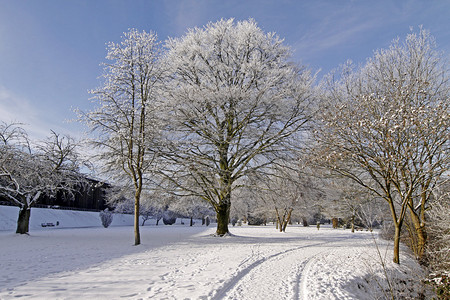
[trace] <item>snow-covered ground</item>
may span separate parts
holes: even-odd
[[[202,226],[197,222],[192,228],[187,225],[157,226],[152,225],[141,227],[142,245],[133,246],[133,226],[117,226],[128,222],[128,216],[115,217],[115,226],[103,229],[100,222],[87,228],[67,228],[70,212],[51,210],[44,213],[35,208],[32,213],[36,226],[31,226],[30,235],[15,235],[13,229],[0,231],[0,299],[127,299],[375,299],[384,298],[388,286],[381,263],[382,259],[387,265],[387,276],[398,294],[403,290],[414,298],[421,290],[417,263],[405,252],[401,255],[402,265],[391,264],[392,250],[388,242],[380,240],[368,232],[352,232],[340,229],[290,226],[285,233],[280,233],[272,226],[238,226],[229,228],[233,235],[221,238],[211,236],[215,232],[214,223],[209,227]],[[78,226],[75,221],[72,227],[83,227],[98,218],[98,213],[78,213],[86,215]],[[12,211],[5,213],[5,207],[0,206],[0,223],[5,223]],[[59,221],[61,227],[40,227],[39,223]],[[59,220],[48,219],[57,212]],[[375,240],[383,258],[378,256]]]
[[[57,229],[68,228],[93,227],[100,227],[102,224],[98,212],[63,210],[55,209],[31,208],[30,227],[30,232],[37,230],[42,230],[42,223],[53,223]],[[16,229],[19,208],[15,206],[0,206],[0,231],[15,231]],[[115,214],[113,221],[111,226],[133,226],[133,215],[119,214]]]

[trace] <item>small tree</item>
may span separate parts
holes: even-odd
[[[232,225],[234,226],[239,221],[249,224],[249,225],[256,224],[260,225],[270,220],[275,220],[273,217],[274,210],[271,204],[268,205],[261,196],[263,189],[261,185],[260,179],[245,178],[247,180],[242,180],[239,184],[240,188],[235,191],[232,196],[233,197],[230,215]]]
[[[206,215],[210,214],[211,208],[209,204],[204,201],[198,198],[194,197],[179,197],[173,200],[170,206],[170,210],[176,213],[181,216],[185,216],[190,218],[190,226],[193,226],[194,222],[194,218],[200,219]]]
[[[275,212],[275,217],[277,229],[284,233],[288,225],[295,221],[302,221],[307,225],[307,219],[312,216],[314,210],[323,196],[323,192],[318,181],[309,174],[304,166],[300,163],[299,159],[293,159],[294,162],[286,162],[283,164],[278,164],[270,168],[266,168],[265,173],[251,178],[245,183],[248,196],[248,198],[254,199],[257,205],[253,205],[250,213],[254,214],[256,210],[263,213],[270,209],[272,217]]]
[[[366,199],[358,204],[358,208],[356,212],[357,216],[366,227],[372,232],[374,225],[380,225],[383,221],[385,216],[388,212],[383,211],[384,206],[383,205],[383,199],[368,196],[371,197]]]
[[[262,180],[263,184],[263,191],[261,194],[261,198],[274,209],[276,216],[277,226],[280,232],[285,232],[287,226],[291,221],[291,217],[294,210],[295,209],[300,207],[303,194],[300,184],[298,182],[297,174],[293,174],[292,170],[282,169],[277,169],[277,172],[276,172],[264,180]]]
[[[109,211],[109,209],[108,208],[104,209],[106,210],[100,211],[99,215],[103,226],[104,228],[108,228],[111,223],[112,223],[113,219],[113,212]]]
[[[80,113],[80,118],[91,127],[92,131],[98,133],[91,143],[101,152],[95,159],[101,161],[105,173],[109,174],[119,181],[127,180],[132,184],[134,192],[134,206],[135,218],[134,222],[135,246],[140,244],[139,222],[141,193],[143,189],[145,177],[150,171],[156,157],[155,147],[156,143],[158,120],[157,115],[158,111],[159,87],[162,74],[159,44],[155,33],[138,32],[135,28],[125,33],[121,43],[109,43],[106,58],[112,62],[105,65],[105,80],[100,88],[91,91],[95,101],[100,105],[97,109],[87,113]]]
[[[333,182],[332,188],[338,193],[339,200],[337,202],[339,214],[342,217],[346,217],[350,222],[352,233],[355,229],[355,225],[363,225],[371,231],[375,223],[381,223],[383,216],[386,212],[383,212],[382,207],[382,199],[376,197],[369,191],[356,184],[347,178],[336,178]]]

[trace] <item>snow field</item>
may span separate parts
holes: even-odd
[[[352,233],[348,230],[334,230],[323,226],[319,231],[314,227],[288,227],[286,233],[280,233],[272,226],[243,226],[229,227],[233,235],[221,238],[213,237],[214,227],[176,225],[172,226],[141,226],[142,245],[133,246],[133,228],[129,226],[102,228],[80,228],[60,230],[54,229],[31,231],[29,236],[16,235],[10,232],[0,232],[0,299],[243,299],[375,299],[384,295],[381,287],[386,289],[387,285],[372,236],[369,232]],[[419,287],[404,273],[415,274],[417,266],[411,257],[402,254],[402,266],[392,265],[392,250],[388,243],[377,239],[382,256],[387,253],[386,261],[391,276],[407,283],[405,288],[419,291]]]
[[[73,228],[88,227],[101,227],[102,225],[98,212],[51,209],[39,208],[31,208],[30,225],[30,232],[38,230],[47,230],[51,228],[44,228],[40,225],[43,223],[52,223],[56,226],[51,229]],[[19,208],[15,206],[0,206],[0,231],[8,231],[15,232],[18,218]],[[121,214],[114,214],[113,223],[109,226],[133,226],[133,215]],[[151,220],[149,220],[147,224],[151,224]],[[58,226],[55,225],[59,222]]]

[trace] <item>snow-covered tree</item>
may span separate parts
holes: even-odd
[[[156,221],[156,225],[158,225],[160,221],[168,210],[173,210],[172,205],[179,206],[179,201],[174,201],[177,197],[171,193],[169,188],[160,182],[158,183],[146,181],[146,185],[142,188],[139,206],[139,213],[142,220],[141,226],[144,226],[146,221],[153,217]],[[115,212],[124,213],[133,213],[135,204],[133,187],[130,182],[121,184],[116,182],[116,185],[110,188],[107,195],[107,203],[111,206],[115,208]]]
[[[292,212],[296,209],[300,208],[301,204],[301,198],[303,194],[301,190],[301,186],[296,182],[296,178],[286,174],[286,170],[283,172],[270,177],[266,182],[267,190],[264,197],[272,202],[276,215],[277,224],[280,232],[285,232],[287,225],[291,222]]]
[[[260,178],[246,178],[239,183],[240,188],[235,190],[232,195],[232,204],[230,214],[230,218],[233,225],[234,225],[239,221],[253,225],[266,224],[268,221],[275,221],[273,203],[271,202],[267,203],[263,197],[263,192],[265,191],[265,187],[261,186]]]
[[[171,138],[167,158],[171,166],[165,173],[168,178],[175,178],[181,188],[188,194],[199,197],[208,202],[214,207],[217,217],[217,235],[222,236],[228,233],[228,226],[233,188],[239,179],[271,163],[284,152],[290,139],[302,129],[309,118],[307,109],[311,94],[311,85],[313,80],[309,72],[290,63],[290,49],[273,33],[264,33],[253,20],[236,22],[230,19],[211,23],[202,28],[190,29],[183,37],[169,40],[167,44],[168,50],[166,61],[171,77],[167,85],[168,112],[166,118],[170,123],[167,127]]]
[[[4,198],[20,208],[16,232],[20,234],[28,233],[31,210],[32,205],[36,203],[42,194],[52,195],[61,190],[70,193],[80,184],[86,180],[79,172],[80,163],[76,149],[76,141],[66,136],[62,136],[54,132],[49,139],[32,148],[25,131],[17,124],[8,124],[1,122],[0,127],[0,195]]]
[[[399,263],[399,252],[400,232],[406,215],[409,210],[418,237],[417,256],[422,255],[426,239],[425,228],[425,212],[433,187],[449,166],[448,140],[450,119],[449,108],[449,77],[445,58],[435,50],[435,43],[428,31],[421,29],[419,33],[410,33],[403,44],[396,39],[389,48],[377,51],[362,68],[354,70],[351,65],[345,65],[339,78],[329,77],[328,93],[321,104],[322,108],[314,135],[318,143],[316,151],[320,158],[317,162],[329,168],[335,173],[346,176],[386,201],[395,227],[394,246],[394,262]]]
[[[240,221],[246,223],[249,215],[250,211],[254,211],[254,207],[256,207],[256,201],[253,193],[249,189],[245,188],[237,189],[232,195],[233,199],[231,200],[232,204],[230,210],[230,220],[233,225]]]
[[[254,193],[259,196],[264,205],[274,211],[278,229],[282,232],[285,232],[287,225],[294,221],[307,223],[310,218],[320,205],[323,196],[323,192],[316,179],[309,175],[297,159],[294,162],[286,163],[282,165],[279,164],[273,167],[253,184]]]
[[[114,186],[109,187],[106,192],[106,203],[109,207],[113,207],[115,213],[134,214],[134,207],[135,203],[134,196],[134,190],[132,184],[127,181],[120,184],[119,182],[115,182]],[[151,213],[150,203],[144,200],[146,197],[144,196],[145,192],[143,191],[141,195],[139,211],[142,222],[141,226],[143,226],[148,219],[152,216]]]
[[[378,225],[384,219],[383,212],[380,206],[381,205],[379,197],[374,197],[371,192],[364,189],[357,185],[353,182],[349,182],[348,179],[343,181],[339,179],[340,187],[334,187],[339,190],[339,198],[338,202],[340,213],[346,219],[346,223],[350,225],[352,232],[355,232],[355,225],[364,226],[369,229],[372,230],[374,224],[378,222]]]
[[[98,150],[97,161],[101,162],[105,174],[110,174],[114,180],[131,182],[134,192],[134,202],[135,220],[134,224],[135,240],[135,245],[140,244],[139,223],[139,216],[140,200],[145,177],[150,171],[156,156],[155,147],[159,121],[157,121],[160,85],[162,70],[160,62],[160,47],[155,33],[138,32],[134,28],[125,33],[120,43],[109,42],[106,58],[111,62],[105,65],[104,81],[102,86],[92,91],[94,102],[98,104],[98,108],[86,113],[80,113],[81,120],[88,124],[96,135],[92,143]]]
[[[14,148],[25,151],[30,149],[30,142],[28,136],[26,132],[23,128],[21,123],[7,123],[0,120],[0,144],[3,148],[4,151],[10,148]]]
[[[211,215],[212,210],[211,205],[200,199],[192,196],[190,197],[180,197],[180,199],[176,199],[172,202],[170,206],[169,205],[170,210],[176,213],[181,216],[190,217],[190,226],[193,226],[194,219],[201,219],[207,216]]]
[[[340,221],[351,227],[353,233],[355,229],[355,225],[362,226],[372,230],[373,226],[382,222],[385,217],[386,211],[382,209],[383,202],[369,191],[348,178],[329,174],[324,172],[320,175],[325,178],[321,181],[323,185],[323,189],[325,196],[318,202],[326,216],[332,219],[337,219],[333,222]]]
[[[374,225],[378,226],[386,220],[390,220],[386,216],[389,212],[386,213],[386,208],[383,204],[383,200],[378,197],[375,197],[369,194],[367,198],[360,202],[356,211],[356,215],[363,224],[365,226],[372,232]]]

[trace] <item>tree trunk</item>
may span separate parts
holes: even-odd
[[[425,229],[425,224],[422,223],[418,215],[409,207],[410,209],[410,213],[412,224],[413,222],[414,229],[413,233],[416,235],[416,239],[412,239],[412,242],[414,242],[417,244],[413,247],[416,257],[416,258],[420,260],[423,256],[427,240],[427,235]]]
[[[18,217],[16,233],[21,234],[27,234],[29,231],[29,224],[31,209],[32,208],[25,204],[20,208]]]
[[[284,220],[283,225],[280,231],[281,232],[285,232],[286,228],[288,224],[287,220]]]
[[[292,208],[290,209],[289,210],[287,214],[286,220],[284,220],[283,229],[282,227],[282,232],[285,232],[286,230],[287,225],[290,224],[291,216],[293,210]]]
[[[281,219],[279,212],[277,208],[278,207],[275,207],[276,215],[276,228],[278,231],[278,228],[281,233],[283,229],[283,221],[285,221]]]
[[[339,222],[337,218],[332,218],[333,229],[337,229],[338,228],[338,224]]]
[[[140,194],[136,193],[135,196],[135,203],[134,212],[135,210],[134,217],[134,230],[135,244],[133,245],[139,245],[140,243],[140,236],[139,225],[140,207]]]
[[[354,224],[355,218],[354,214],[351,219],[351,232],[354,233],[355,231],[355,225]]]
[[[399,256],[400,250],[400,237],[402,225],[403,225],[404,217],[406,210],[405,202],[403,200],[402,203],[403,203],[399,217],[397,217],[397,214],[395,208],[393,199],[390,193],[387,193],[385,200],[388,202],[390,209],[395,230],[394,235],[394,247],[393,262],[399,264],[400,264],[400,260]]]
[[[191,215],[190,220],[190,226],[193,226],[193,218]]]
[[[304,218],[302,218],[302,222],[304,227],[308,227],[309,226],[308,221]]]
[[[227,201],[224,203],[219,204],[216,209],[217,219],[217,226],[216,235],[219,236],[223,236],[229,233],[228,227],[230,211],[230,203]]]
[[[399,250],[400,244],[400,226],[397,225],[399,224],[395,224],[394,243],[394,253],[393,262],[399,264],[400,264],[399,254],[400,252],[400,248]]]

